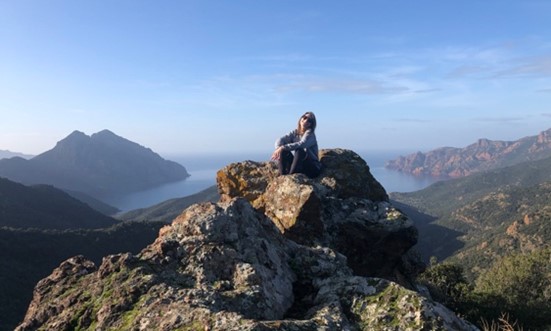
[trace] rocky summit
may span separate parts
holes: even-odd
[[[33,299],[24,320],[16,330],[316,330],[477,330],[474,326],[458,318],[449,310],[414,291],[414,277],[421,267],[410,248],[415,244],[417,232],[408,217],[392,207],[384,189],[371,175],[367,164],[353,151],[334,149],[320,151],[320,159],[324,167],[320,178],[311,179],[299,174],[278,177],[273,164],[246,161],[229,165],[218,172],[217,179],[221,200],[217,203],[203,203],[190,206],[168,226],[162,228],[157,239],[139,254],[121,254],[105,257],[99,267],[81,256],[68,259],[36,286]]]
[[[388,195],[382,186],[371,174],[367,163],[354,152],[340,149],[320,150],[320,159],[323,169],[321,176],[313,180],[302,175],[278,176],[276,165],[272,163],[260,163],[248,161],[229,165],[219,171],[217,175],[217,182],[222,201],[240,197],[247,199],[253,206],[271,219],[285,237],[303,245],[329,247],[347,256],[348,264],[357,275],[380,277],[397,281],[406,286],[411,286],[412,280],[421,267],[414,252],[409,252],[410,248],[417,243],[417,230],[410,219],[392,206],[388,201]]]

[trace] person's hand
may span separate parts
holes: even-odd
[[[281,146],[277,148],[273,153],[271,157],[271,160],[279,160],[281,156],[281,151],[282,153],[283,147]]]

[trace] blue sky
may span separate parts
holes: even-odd
[[[165,155],[246,151],[265,151],[270,154],[276,138],[294,128],[298,118],[305,111],[314,111],[318,119],[318,140],[321,148],[341,147],[356,150],[428,150],[443,146],[463,147],[483,137],[495,140],[515,140],[551,128],[551,1],[417,1],[233,0],[221,1],[25,0],[0,0],[0,148],[35,155],[51,148],[75,129],[89,134],[107,129]]]

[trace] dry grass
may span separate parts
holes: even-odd
[[[523,331],[523,327],[519,326],[517,321],[511,322],[509,315],[504,313],[497,321],[493,320],[489,322],[483,319],[482,322],[482,330],[485,331]]]

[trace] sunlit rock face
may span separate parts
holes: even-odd
[[[348,257],[348,264],[357,275],[382,277],[410,285],[418,269],[410,267],[420,264],[415,259],[415,254],[405,254],[417,241],[417,231],[412,222],[388,202],[388,195],[382,186],[372,175],[366,162],[358,155],[352,151],[340,149],[320,150],[320,160],[323,166],[322,174],[317,178],[311,179],[301,174],[278,176],[276,166],[272,163],[244,162],[231,164],[220,170],[217,176],[219,190],[223,200],[238,197],[243,197],[250,201],[253,206],[268,217],[286,237],[298,243],[311,246],[319,245],[329,247]]]

